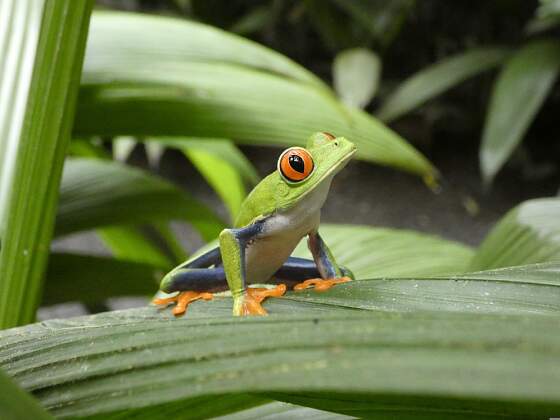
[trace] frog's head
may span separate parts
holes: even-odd
[[[292,147],[284,151],[278,160],[277,169],[281,179],[285,185],[286,195],[290,196],[290,201],[298,200],[319,185],[324,180],[334,175],[344,167],[356,151],[355,145],[343,137],[336,137],[329,133],[320,132],[314,134],[309,138],[306,148]]]

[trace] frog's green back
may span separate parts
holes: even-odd
[[[234,224],[234,227],[238,228],[248,225],[257,217],[262,215],[265,216],[273,213],[278,207],[278,205],[275,192],[281,180],[277,170],[263,179],[249,194],[244,201]]]

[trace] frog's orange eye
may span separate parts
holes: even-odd
[[[336,137],[332,134],[327,132],[322,132],[322,134],[326,136],[329,140],[334,140],[335,138]]]
[[[302,181],[308,177],[312,172],[314,167],[313,159],[308,151],[299,147],[292,147],[283,152],[278,161],[278,169],[280,173],[288,182],[292,182],[294,183]]]

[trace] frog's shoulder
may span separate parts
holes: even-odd
[[[244,201],[234,225],[237,228],[245,226],[253,222],[256,218],[269,216],[276,211],[278,203],[276,197],[277,189],[280,187],[281,181],[279,176],[275,171],[263,179],[249,194]]]

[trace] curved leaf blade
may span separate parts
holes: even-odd
[[[159,267],[166,267],[171,268],[174,264],[170,258],[155,244],[147,238],[138,227],[126,226],[111,226],[97,229],[96,233],[105,245],[116,258],[152,264]],[[74,139],[71,143],[70,156],[104,159],[110,161],[110,155],[102,146],[96,145],[90,141]],[[113,140],[113,155],[115,159],[124,163],[137,143],[135,139],[122,137]],[[164,239],[165,245],[178,251],[176,263],[187,258],[181,247],[176,248],[173,235],[165,232]]]
[[[162,137],[158,138],[151,138],[155,144],[161,143],[179,149],[187,157],[223,201],[229,211],[231,222],[235,219],[247,194],[242,174],[253,179],[256,173],[251,164],[232,143],[227,140],[217,139],[204,140],[173,137]]]
[[[515,269],[462,274],[449,277],[423,278],[387,278],[362,280],[339,286],[322,295],[311,292],[290,294],[285,297],[294,301],[373,311],[398,312],[453,312],[478,314],[541,315],[560,315],[560,278],[560,267],[557,263],[542,266],[536,265],[522,266]]]
[[[470,265],[470,270],[484,270],[496,268],[560,260],[560,198],[547,198],[526,201],[508,212],[490,232],[478,249]]]
[[[204,149],[207,153],[211,154],[217,158],[225,161],[234,168],[242,176],[243,180],[251,185],[255,185],[261,180],[255,168],[242,152],[231,140],[218,138],[214,139],[210,138],[174,137],[147,137],[145,141],[153,141],[160,142],[167,146],[179,149]]]
[[[190,317],[168,320],[154,309],[147,308],[37,324],[0,333],[0,360],[4,368],[25,389],[30,390],[54,414],[60,417],[100,414],[213,395],[253,392],[320,409],[366,417],[391,413],[404,414],[420,410],[427,416],[470,418],[475,416],[547,417],[560,409],[559,379],[560,337],[550,333],[558,323],[558,317],[457,315],[447,313],[393,314],[378,312],[373,315],[344,312],[319,315],[278,315],[265,318],[234,319],[230,317],[213,319]]]
[[[105,245],[110,249],[113,256],[118,259],[144,263],[163,268],[171,269],[176,262],[167,256],[156,244],[149,240],[139,228],[128,226],[109,226],[97,230],[96,233]]]
[[[413,110],[426,102],[467,79],[499,65],[510,54],[508,49],[494,47],[474,48],[465,52],[444,59],[423,69],[406,80],[399,86],[385,102],[377,114],[380,119],[387,122],[392,121]]]
[[[560,42],[544,40],[531,42],[523,47],[507,62],[494,85],[483,133],[480,151],[480,166],[485,183],[489,184],[522,139],[557,78],[560,67]]]
[[[56,235],[62,235],[78,231],[123,224],[151,223],[160,220],[184,220],[192,224],[201,234],[206,241],[215,238],[225,225],[207,208],[187,195],[185,191],[160,178],[138,169],[115,162],[93,159],[68,159],[64,171],[60,194],[60,202],[57,216]]]
[[[180,57],[192,62],[227,63],[239,66],[247,66],[258,70],[276,74],[316,86],[321,89],[328,89],[320,79],[288,58],[255,42],[212,26],[176,18],[144,14],[98,10],[93,13],[90,26],[90,36],[88,40],[88,59],[111,62],[115,59],[114,52],[124,48],[130,57],[144,60],[145,56],[156,56],[163,61],[173,61]]]
[[[336,100],[330,91],[276,74],[259,71],[252,67],[224,62],[193,60],[187,55],[160,53],[153,49],[138,50],[147,30],[135,14],[120,14],[118,20],[109,20],[110,29],[125,20],[139,39],[131,35],[116,40],[117,33],[109,38],[93,25],[89,38],[97,47],[86,50],[83,82],[75,128],[76,132],[85,135],[170,135],[219,138],[231,138],[241,143],[284,145],[304,144],[311,132],[327,130],[348,137],[358,145],[358,158],[393,166],[424,175],[432,175],[436,171],[427,160],[395,133],[370,116],[358,110],[346,109]],[[159,33],[153,31],[151,42],[162,46]],[[93,20],[105,20],[107,15],[96,15]]]
[[[466,271],[474,250],[465,245],[433,236],[405,230],[379,228],[357,225],[337,225],[321,224],[320,233],[336,258],[337,262],[350,268],[358,279],[385,277],[430,276],[462,272]],[[303,240],[295,250],[294,255],[306,258],[312,258]]]

